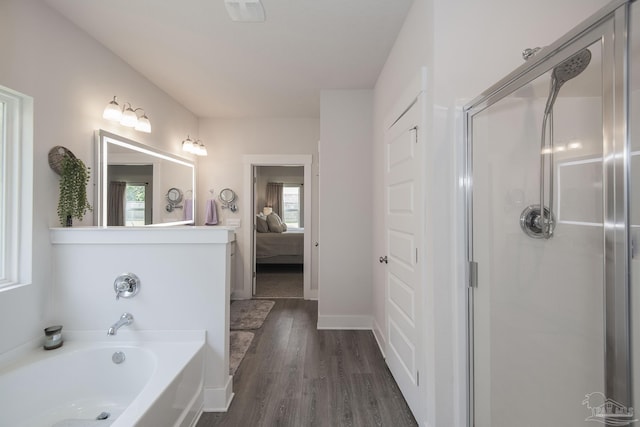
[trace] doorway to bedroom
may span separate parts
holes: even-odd
[[[254,235],[255,249],[254,265],[255,279],[253,298],[304,298],[304,232],[305,228],[304,195],[304,166],[269,165],[267,166],[254,166],[253,204],[256,215]]]

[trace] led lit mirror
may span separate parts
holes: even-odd
[[[193,213],[195,206],[195,164],[190,160],[161,151],[157,149],[99,129],[96,133],[94,174],[95,190],[94,219],[96,224],[103,227],[110,226],[179,225],[194,223]],[[168,197],[175,197],[179,193],[182,200],[171,205],[173,209],[166,209]]]

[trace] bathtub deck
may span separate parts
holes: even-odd
[[[349,331],[317,330],[317,302],[294,299],[279,299],[261,329],[257,330],[252,344],[234,377],[234,398],[228,413],[204,413],[196,427],[233,426],[400,426],[418,426],[400,391],[386,366],[371,331]]]

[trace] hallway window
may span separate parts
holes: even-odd
[[[15,285],[31,283],[32,234],[33,152],[33,100],[29,97],[0,86],[0,289],[6,289]]]
[[[292,184],[285,184],[283,188],[284,215],[283,222],[287,224],[288,227],[293,228],[302,228],[301,213],[302,186],[298,184],[290,185]]]

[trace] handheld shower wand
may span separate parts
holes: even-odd
[[[588,49],[583,49],[570,57],[555,67],[552,72],[552,77],[550,85],[550,91],[545,108],[542,125],[540,164],[540,219],[541,233],[543,238],[548,239],[552,236],[554,225],[554,211],[553,206],[554,192],[554,152],[553,107],[562,85],[571,79],[577,76],[585,70],[589,64],[592,56]],[[549,173],[548,194],[549,204],[548,213],[544,206],[545,198],[545,165],[547,157],[549,160]],[[548,148],[545,140],[547,125],[547,119],[549,119],[549,143]]]
[[[553,121],[553,107],[562,85],[582,73],[590,63],[592,55],[590,51],[585,48],[570,57],[555,67],[552,71],[549,93],[543,116],[541,139],[540,166],[540,205],[530,205],[523,212],[520,219],[520,223],[523,230],[529,237],[549,239],[552,235],[555,225],[553,202],[554,173],[553,166],[554,162]],[[545,205],[545,175],[547,160],[549,158],[548,209]],[[547,121],[549,125],[549,144],[546,143]],[[538,50],[530,48],[530,55],[526,59]]]

